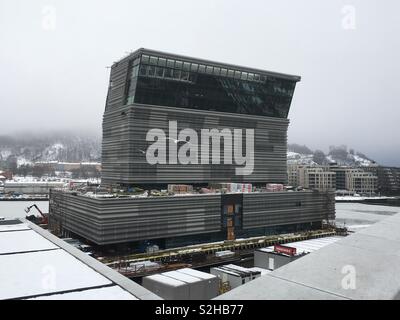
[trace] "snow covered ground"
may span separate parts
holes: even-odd
[[[400,213],[400,207],[385,206],[373,205],[358,203],[336,203],[336,222],[339,227],[344,225],[351,231],[357,231],[365,228],[390,216]]]
[[[394,199],[394,197],[378,196],[374,197],[370,197],[352,196],[336,196],[335,199],[337,201],[361,201],[369,199],[372,200],[393,199]]]
[[[287,160],[288,164],[310,165],[316,165],[316,164],[313,160],[313,154],[302,154],[290,151],[288,151],[287,154]]]

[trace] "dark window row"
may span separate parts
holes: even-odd
[[[172,68],[187,71],[203,73],[226,77],[250,81],[266,81],[269,77],[265,75],[257,73],[246,72],[229,68],[224,68],[216,66],[205,64],[194,63],[181,60],[173,59],[169,59],[161,57],[145,55],[141,55],[141,63],[156,66]],[[138,64],[140,58],[138,58],[134,61]]]
[[[167,78],[144,76],[139,75],[136,87],[134,102],[144,104],[159,105],[234,113],[248,114],[274,117],[287,118],[292,96],[288,90],[286,95],[275,89],[277,82],[264,84],[246,83],[239,80],[218,77],[201,74],[190,74],[188,79],[180,77],[168,79]]]
[[[249,73],[245,81],[244,73],[236,70],[226,70],[232,77],[222,75],[225,70],[221,68],[180,61],[143,55],[143,56],[130,62],[125,90],[125,104],[139,103],[144,104],[161,105],[224,112],[286,118],[288,114],[296,82],[290,80],[272,77],[265,77],[263,81],[249,81]]]

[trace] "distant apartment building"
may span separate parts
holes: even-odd
[[[335,188],[337,190],[346,190],[346,171],[351,168],[347,167],[339,166],[335,164],[334,164],[330,166],[330,170],[333,172],[335,172],[335,180],[336,178],[335,185],[336,185]]]
[[[297,187],[299,186],[298,177],[298,168],[302,165],[292,164],[288,164],[287,169],[287,177],[288,185],[290,186]]]
[[[400,195],[400,168],[396,167],[391,167],[376,166],[372,167],[365,168],[365,170],[377,176],[377,191],[384,195]]]
[[[374,194],[377,190],[377,176],[370,172],[368,172],[362,169],[356,168],[348,168],[346,171],[346,190],[356,193],[368,195]]]
[[[330,167],[331,171],[336,173],[336,190],[339,191],[347,192],[351,194],[357,193],[360,194],[369,195],[373,194],[377,192],[377,178],[375,170],[376,167],[367,167],[357,168],[345,166],[340,166],[336,164],[332,164]]]
[[[335,172],[332,172],[328,166],[317,166],[295,165],[288,165],[288,184],[292,186],[297,187],[301,186],[307,189],[317,190],[321,191],[334,190],[336,186],[336,181]]]

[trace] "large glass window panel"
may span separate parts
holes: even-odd
[[[141,65],[140,68],[140,75],[145,76],[147,75],[147,65]]]
[[[205,65],[199,65],[199,70],[198,71],[202,73],[205,73],[206,67]]]
[[[220,70],[222,70],[218,67],[214,67],[214,74],[216,75],[220,75]]]
[[[221,68],[221,73],[220,71],[221,76],[227,76],[227,69],[223,68]]]
[[[183,63],[182,61],[176,61],[175,64],[175,68],[180,69],[182,69]]]
[[[158,63],[158,65],[163,67],[166,66],[167,60],[164,58],[159,58]]]
[[[158,61],[158,57],[150,56],[150,60],[149,63],[153,65],[157,65]]]
[[[188,71],[190,71],[190,63],[186,62],[184,62],[183,65],[183,70]]]
[[[183,80],[188,81],[189,79],[189,72],[185,71],[182,71],[181,78]]]
[[[163,77],[164,69],[161,67],[157,67],[156,70],[156,76],[159,77]]]
[[[294,81],[271,77],[265,82],[250,81],[252,77],[256,78],[256,74],[239,72],[241,78],[234,78],[205,73],[188,72],[183,70],[164,68],[164,78],[160,77],[161,71],[160,67],[140,65],[140,75],[145,74],[142,70],[150,69],[147,74],[151,75],[154,69],[155,76],[139,77],[136,86],[135,103],[154,104],[175,107],[190,108],[202,110],[213,110],[221,112],[248,114],[263,116],[286,118],[288,113],[295,85]],[[129,83],[129,90],[126,101],[135,89],[133,83]],[[248,80],[242,80],[242,76],[246,76]],[[222,75],[224,70],[219,70]],[[257,74],[259,80],[261,74]]]
[[[164,77],[167,78],[172,78],[173,76],[173,69],[167,68],[165,68],[164,71]]]
[[[149,66],[148,67],[148,76],[154,76],[155,74],[155,66],[151,66],[153,65]]]
[[[211,66],[207,66],[206,69],[206,73],[211,74],[213,73],[213,67]]]
[[[234,70],[228,70],[228,77],[232,77],[233,78],[235,73]]]
[[[147,55],[142,55],[141,61],[143,61],[141,62],[146,64],[149,63],[149,56]]]
[[[241,71],[235,71],[234,77],[237,79],[240,79],[241,77]]]
[[[170,59],[168,59],[167,62],[167,66],[171,68],[174,68],[175,64],[175,61]]]
[[[191,66],[191,71],[196,72],[198,71],[198,64],[192,63]]]
[[[180,79],[181,77],[181,70],[179,70],[175,69],[174,71],[173,69],[173,78],[176,79]]]

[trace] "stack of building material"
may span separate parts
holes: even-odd
[[[266,187],[266,191],[271,192],[277,192],[284,191],[284,187],[283,184],[267,184]]]
[[[188,185],[178,184],[180,185],[174,184],[169,184],[168,187],[168,192],[173,193],[179,194],[184,193],[188,193],[193,192],[193,187],[192,185]]]
[[[147,271],[159,269],[161,267],[159,263],[154,262],[147,260],[145,261],[130,263],[130,269],[131,269],[136,272],[141,271]]]
[[[201,300],[212,299],[218,295],[219,281],[217,276],[186,268],[178,270],[167,272],[155,275],[148,276],[143,278],[142,285],[146,288],[164,299],[173,300]]]
[[[219,183],[211,186],[217,189],[227,189],[225,190],[229,193],[248,193],[252,192],[252,184],[244,183]]]
[[[215,252],[215,256],[219,258],[226,258],[233,257],[235,255],[233,251],[227,250],[223,250],[225,251],[219,251]]]
[[[261,271],[254,269],[250,269],[231,264],[219,267],[214,267],[210,269],[211,274],[216,275],[220,279],[222,283],[228,283],[231,289],[235,288],[252,280],[261,276]]]

